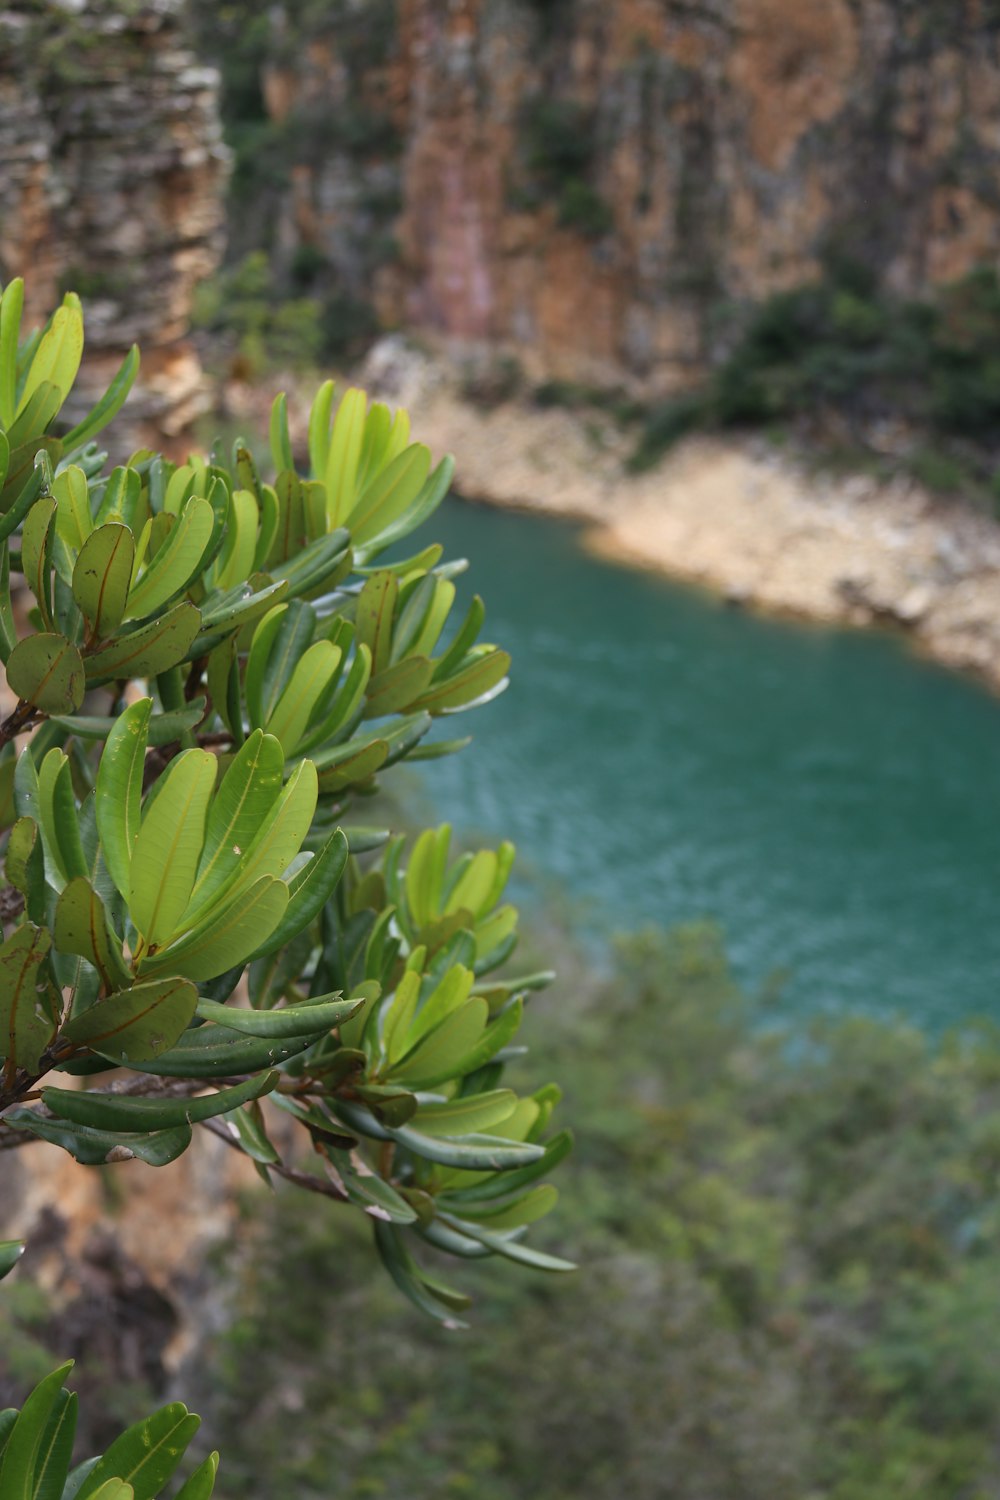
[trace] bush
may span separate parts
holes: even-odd
[[[287,1180],[363,1216],[393,1282],[429,1316],[455,1327],[470,1299],[424,1266],[423,1255],[497,1256],[540,1269],[565,1270],[567,1263],[524,1242],[525,1230],[554,1206],[555,1190],[542,1180],[570,1148],[566,1132],[548,1138],[555,1086],[519,1098],[503,1081],[527,995],[551,976],[495,974],[516,946],[517,912],[502,900],[514,853],[511,845],[451,859],[447,825],[408,841],[347,817],[394,762],[455,752],[465,741],[427,739],[438,719],[486,703],[507,685],[508,653],[479,639],[484,609],[476,598],[463,621],[451,620],[455,590],[438,546],[389,564],[378,560],[431,516],[449,487],[453,466],[410,440],[408,419],[349,389],[335,410],[332,381],[318,391],[308,422],[309,474],[296,472],[283,395],[273,405],[270,433],[275,483],[263,480],[247,447],[178,465],[146,450],[109,472],[94,439],[123,404],[139,362],[133,349],[106,395],[71,431],[58,419],[82,358],[80,301],[70,293],[39,335],[19,337],[23,284],[13,280],[0,297],[0,649],[13,708],[0,725],[0,827],[5,835],[5,885],[0,893],[0,1150],[45,1140],[87,1167],[136,1160],[162,1168],[188,1150],[197,1126],[252,1159],[265,1179]],[[22,1409],[23,1433],[64,1409],[60,1369]],[[28,1470],[15,1426],[0,1480],[4,1497]],[[298,1143],[278,1149],[274,1121]]]

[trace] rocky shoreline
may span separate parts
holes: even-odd
[[[414,433],[438,455],[450,451],[456,458],[456,489],[469,500],[586,522],[585,545],[602,555],[713,589],[739,606],[820,622],[893,628],[905,633],[915,648],[950,668],[972,673],[1000,692],[1000,523],[963,502],[940,500],[907,478],[882,484],[863,476],[834,477],[816,472],[760,439],[688,438],[649,473],[631,476],[624,465],[633,441],[608,414],[536,407],[516,400],[485,409],[464,397],[451,365],[392,336],[379,342],[354,378],[372,393],[410,410]],[[272,390],[229,385],[224,403],[231,416],[265,422]],[[304,432],[311,388],[289,391],[294,428]]]
[[[692,438],[677,446],[655,470],[634,477],[623,466],[632,443],[611,418],[511,403],[484,411],[462,399],[448,379],[386,379],[375,360],[369,366],[372,383],[411,409],[414,431],[435,451],[455,454],[457,489],[470,500],[583,519],[586,544],[601,555],[712,588],[740,606],[816,621],[889,626],[905,632],[916,648],[948,667],[973,673],[1000,692],[1000,523],[963,502],[939,500],[908,478],[882,484],[863,476],[836,477],[817,473],[761,440]]]

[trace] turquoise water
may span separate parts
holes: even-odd
[[[566,889],[581,938],[601,942],[617,930],[710,917],[722,923],[739,977],[755,987],[783,975],[779,1010],[786,1015],[855,1009],[902,1013],[932,1027],[973,1014],[1000,1014],[1000,704],[968,682],[920,661],[889,635],[792,626],[734,611],[700,592],[596,560],[580,550],[574,529],[560,523],[451,502],[428,531],[471,562],[459,594],[482,593],[488,607],[486,637],[507,646],[514,658],[511,687],[491,706],[446,722],[447,737],[472,730],[475,741],[463,754],[420,768],[421,783],[434,811],[465,833],[515,839],[529,901],[548,885]]]

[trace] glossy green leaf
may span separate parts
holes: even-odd
[[[135,1500],[135,1493],[133,1487],[124,1481],[114,1477],[102,1483],[98,1489],[87,1491],[87,1500]]]
[[[450,677],[436,682],[410,706],[414,709],[425,709],[434,714],[456,712],[480,702],[500,689],[506,678],[511,663],[508,652],[494,649],[476,659]]]
[[[287,399],[283,391],[275,397],[271,408],[269,433],[271,454],[276,473],[294,469],[294,458],[289,434],[287,410]]]
[[[393,1225],[376,1220],[374,1227],[376,1245],[385,1268],[404,1295],[420,1309],[449,1328],[463,1328],[468,1326],[456,1317],[455,1305],[451,1300],[444,1302],[434,1295],[421,1275],[418,1267],[403,1244],[399,1230]]]
[[[175,1472],[200,1424],[200,1418],[189,1413],[184,1405],[178,1402],[164,1407],[150,1416],[130,1426],[107,1450],[79,1492],[78,1500],[94,1500],[102,1485],[112,1478],[123,1480],[131,1486],[136,1500],[154,1500]]]
[[[176,1046],[156,1060],[135,1064],[136,1070],[161,1076],[205,1079],[224,1078],[278,1066],[301,1053],[313,1044],[313,1036],[279,1039],[253,1037],[215,1025],[204,1025],[187,1031]]]
[[[456,1076],[463,1068],[463,1062],[481,1038],[488,1016],[488,1003],[480,997],[472,997],[435,1027],[407,1056],[393,1066],[393,1077],[414,1089],[427,1089]]]
[[[132,976],[123,958],[120,943],[112,936],[106,911],[100,898],[86,877],[75,877],[65,887],[57,900],[53,930],[54,941],[59,951],[83,957],[96,968],[106,989],[112,991],[131,984]],[[74,1034],[69,1040],[87,1040],[83,1034]],[[82,1021],[93,1013],[93,1008],[78,1019]]]
[[[472,1171],[499,1171],[526,1166],[544,1156],[543,1148],[530,1143],[516,1142],[503,1136],[471,1132],[462,1136],[427,1136],[415,1126],[405,1125],[390,1132],[392,1138],[422,1158],[446,1166]]]
[[[280,880],[266,874],[246,889],[240,888],[225,905],[213,907],[208,916],[182,938],[172,943],[161,952],[144,960],[142,966],[143,972],[164,968],[196,980],[208,980],[243,962],[259,942],[274,931],[288,903],[288,887]]]
[[[367,406],[367,396],[364,391],[352,388],[345,392],[337,411],[324,470],[317,476],[323,479],[326,487],[328,517],[333,527],[345,524],[355,505],[357,471],[360,458]]]
[[[143,697],[120,715],[108,736],[101,758],[96,779],[96,819],[106,865],[118,890],[127,897],[131,884],[131,866],[135,844],[140,829],[142,789],[148,730],[153,700]]]
[[[575,1264],[559,1257],[535,1249],[515,1239],[491,1231],[479,1223],[442,1213],[441,1218],[445,1224],[478,1241],[495,1252],[511,1260],[538,1270],[557,1272],[568,1272],[576,1269]]]
[[[222,1005],[204,999],[198,1000],[197,1013],[200,1019],[213,1022],[250,1036],[280,1038],[322,1034],[339,1025],[358,1011],[363,1001],[357,998],[315,999],[274,1010],[250,1010]]]
[[[63,1382],[74,1362],[68,1361],[45,1377],[38,1383],[22,1405],[5,1448],[0,1466],[0,1495],[5,1500],[32,1500],[36,1467],[42,1440],[50,1417],[59,1402]]]
[[[186,733],[198,726],[205,717],[206,701],[203,695],[191,700],[190,708],[151,716],[148,728],[148,746],[153,747],[175,743]],[[95,716],[51,715],[51,721],[59,725],[78,738],[94,740],[107,740],[118,721],[117,717]]]
[[[427,657],[409,656],[382,671],[370,681],[366,696],[367,700],[364,713],[365,719],[374,718],[402,711],[421,697],[430,684],[434,665]]]
[[[219,1452],[213,1452],[196,1469],[177,1493],[176,1500],[209,1500],[213,1493],[219,1462]]]
[[[351,513],[349,526],[354,540],[360,547],[370,542],[408,512],[418,497],[428,477],[431,457],[429,450],[423,444],[412,444],[388,465],[370,482]]]
[[[510,1117],[516,1105],[516,1096],[511,1090],[497,1089],[485,1093],[466,1096],[440,1103],[420,1104],[414,1127],[426,1135],[444,1137],[488,1131]]]
[[[8,429],[13,422],[15,413],[18,347],[24,292],[23,278],[13,278],[6,286],[0,298],[0,425]]]
[[[128,599],[127,616],[133,619],[149,616],[166,605],[175,595],[188,586],[199,571],[214,529],[215,519],[212,507],[207,500],[195,498],[189,501],[147,569],[132,586]]]
[[[0,1281],[9,1274],[18,1263],[24,1251],[24,1242],[19,1240],[0,1241]]]
[[[304,734],[311,717],[340,663],[341,652],[327,641],[321,640],[309,647],[297,661],[290,678],[273,711],[267,719],[266,728],[280,742],[286,757],[292,756]]]
[[[348,842],[343,832],[338,828],[331,837],[289,883],[289,901],[282,919],[270,937],[256,948],[250,958],[255,958],[278,951],[315,919],[333,894],[346,866],[348,855]]]
[[[49,1009],[41,997],[38,983],[40,966],[51,946],[51,939],[47,930],[26,922],[16,929],[0,948],[0,1053],[28,1072],[36,1071],[42,1053],[53,1035],[54,1028]]]
[[[264,1095],[274,1087],[279,1076],[276,1072],[268,1072],[210,1095],[200,1095],[190,1098],[146,1098],[62,1090],[54,1087],[42,1088],[42,1102],[56,1115],[74,1123],[112,1132],[166,1129],[187,1123],[196,1123],[223,1113]]]
[[[205,750],[193,749],[184,752],[169,765],[152,806],[144,812],[132,859],[129,892],[129,909],[146,949],[162,946],[174,934],[188,905],[203,845],[208,808],[215,782],[217,767],[215,757]]]
[[[281,746],[275,738],[257,730],[251,734],[232,761],[213,800],[206,827],[205,839],[190,900],[190,915],[199,912],[223,890],[232,878],[282,792],[284,761]]]
[[[38,771],[38,819],[46,853],[49,878],[59,889],[68,880],[87,872],[88,864],[83,851],[76,803],[68,757],[56,746],[45,754]]]
[[[335,390],[335,386],[333,380],[328,380],[320,386],[314,399],[310,413],[308,436],[308,446],[313,476],[318,479],[324,479],[326,471],[330,446],[330,421]]]
[[[125,525],[110,523],[99,527],[90,534],[83,545],[74,568],[72,585],[74,599],[88,623],[92,640],[104,639],[116,629],[124,616],[134,561],[134,543],[131,531]]]
[[[78,1397],[64,1389],[60,1391],[41,1438],[30,1492],[31,1500],[62,1500],[63,1491],[69,1472],[76,1429]]]
[[[26,407],[34,393],[45,383],[53,385],[66,397],[74,384],[82,356],[84,340],[83,320],[78,299],[68,293],[67,302],[55,312],[37,348],[22,389],[15,415]]]
[[[100,1001],[65,1025],[61,1034],[67,1041],[83,1045],[116,1063],[149,1061],[175,1045],[193,1018],[198,998],[195,986],[184,979],[172,978],[141,981]]]
[[[138,372],[140,359],[138,347],[133,345],[124,359],[115,376],[105,392],[85,418],[64,437],[63,444],[67,453],[90,442],[117,414],[127,398]]]
[[[199,610],[189,601],[182,601],[158,618],[139,628],[117,638],[101,650],[86,658],[87,682],[96,683],[114,679],[156,676],[185,659],[200,629],[201,617]]]

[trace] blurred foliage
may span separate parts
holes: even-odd
[[[401,144],[379,81],[397,37],[397,0],[366,0],[362,6],[339,0],[297,0],[265,8],[245,0],[218,5],[192,0],[190,7],[203,55],[220,69],[222,122],[233,157],[230,193],[228,265],[201,292],[195,318],[203,328],[229,336],[239,374],[252,377],[266,366],[289,368],[357,354],[379,329],[368,291],[377,268],[398,258],[393,228],[400,206],[398,157]],[[301,225],[293,226],[293,180],[298,172],[317,179],[339,155],[338,183],[349,181],[351,233],[345,235],[343,214],[329,243],[320,229],[314,240],[302,239]],[[290,69],[287,103],[269,111],[265,79],[280,79]],[[310,56],[310,47],[330,56],[327,75]]]
[[[276,1494],[279,1475],[303,1497],[477,1496],[477,1500],[663,1500],[960,1500],[1000,1496],[1000,1033],[978,1026],[933,1042],[907,1025],[859,1017],[818,1022],[795,1036],[769,1029],[766,1011],[737,992],[717,932],[696,926],[664,937],[647,934],[622,942],[613,974],[599,980],[569,966],[560,1001],[535,1017],[533,1054],[542,1070],[558,1056],[570,1111],[582,1127],[559,1230],[584,1262],[578,1276],[558,1283],[491,1277],[491,1297],[472,1333],[456,1340],[398,1312],[381,1282],[365,1281],[358,1231],[289,1201],[274,1228],[250,1204],[232,1305],[234,1320],[199,1399],[217,1403],[212,1418],[233,1454],[225,1477],[231,1499]]]
[[[557,222],[564,227],[573,229],[587,238],[600,238],[613,228],[613,212],[592,181],[596,152],[596,121],[593,111],[575,100],[541,95],[527,101],[519,121],[520,172],[517,181],[511,184],[508,196],[512,207],[535,210],[547,202],[555,202]]]
[[[998,458],[995,435],[1000,427],[1000,281],[994,268],[983,268],[919,301],[899,298],[879,288],[873,275],[848,259],[829,257],[823,279],[774,296],[745,312],[716,309],[722,355],[702,387],[653,409],[632,460],[633,469],[650,467],[671,444],[690,431],[764,425],[830,416],[862,447],[873,424],[893,420],[924,436],[919,445],[910,444],[912,470],[932,488],[949,490],[972,485],[988,490]]]

